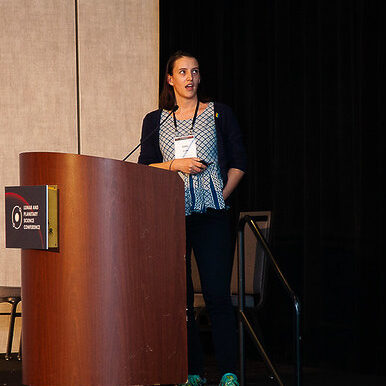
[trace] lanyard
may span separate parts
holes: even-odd
[[[192,122],[192,126],[190,130],[192,133],[193,131],[194,125],[196,120],[199,106],[199,100],[197,100],[197,103],[194,115]],[[173,114],[174,124],[176,132],[178,132],[177,122],[174,111]]]

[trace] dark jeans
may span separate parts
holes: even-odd
[[[186,254],[187,272],[188,338],[188,356],[189,374],[203,374],[203,354],[197,326],[194,317],[194,310],[193,306],[194,296],[191,274],[191,249],[193,248],[199,272],[203,294],[207,309],[212,325],[212,333],[216,358],[219,369],[223,374],[227,372],[236,373],[237,352],[236,323],[230,296],[230,283],[233,259],[232,245],[229,214],[222,210],[210,210],[204,214],[193,214],[186,217],[187,255]]]

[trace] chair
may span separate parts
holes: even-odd
[[[240,308],[239,299],[239,289],[238,249],[237,245],[235,249],[235,255],[232,272],[231,287],[231,294],[232,304],[239,309],[240,360],[241,384],[245,385],[245,368],[244,345],[244,329],[240,317],[240,309],[243,309],[242,316],[253,330],[245,316],[244,307],[255,311],[259,309],[263,306],[265,299],[266,278],[267,264],[268,263],[266,251],[256,237],[250,228],[246,227],[243,231],[244,235],[243,241],[244,257],[244,270],[245,274],[244,281],[245,289],[244,304]],[[269,242],[271,234],[271,211],[254,211],[252,212],[240,212],[240,220],[249,215],[257,226],[265,240]],[[198,270],[194,259],[192,259],[192,276],[195,293],[195,302],[196,318],[199,319],[205,308],[199,277]],[[259,331],[260,339],[254,334],[254,343],[258,342],[259,350],[274,376],[278,378],[277,373],[260,343],[261,335],[260,326],[256,317],[254,317],[254,328]]]
[[[0,302],[7,302],[11,304],[11,311],[8,313],[0,313],[0,315],[10,315],[10,319],[8,337],[5,359],[7,360],[11,359],[12,344],[13,340],[15,321],[16,317],[21,317],[21,313],[17,311],[17,307],[21,299],[21,287],[16,287],[0,286]],[[19,360],[21,355],[21,351],[19,351]]]
[[[244,312],[245,308],[260,309],[265,302],[266,270],[268,261],[294,306],[294,344],[296,385],[300,386],[302,382],[301,347],[300,322],[300,303],[296,295],[289,285],[278,265],[268,245],[271,226],[271,211],[261,212],[244,212],[240,214],[240,220],[238,226],[238,243],[235,254],[241,258],[235,260],[232,273],[231,292],[232,302],[238,308],[239,324],[240,366],[240,386],[245,386],[245,380],[244,332],[246,328],[263,360],[270,371],[270,378],[275,380],[280,385],[284,385],[254,330]],[[196,317],[200,315],[205,306],[202,296],[197,267],[192,258],[192,275],[195,292],[195,299]],[[238,264],[241,268],[239,273]]]
[[[267,258],[264,250],[261,245],[256,239],[250,228],[245,228],[244,244],[245,252],[245,270],[246,274],[245,281],[245,307],[258,309],[263,306],[265,299],[266,278]],[[269,243],[271,234],[271,211],[258,211],[254,212],[240,212],[240,219],[247,215],[251,216],[256,224],[259,228],[266,241]],[[238,306],[238,280],[237,251],[236,249],[232,275],[231,287],[232,301],[234,306]]]
[[[248,256],[246,253],[248,246],[246,240],[248,240],[246,228],[254,235],[256,243],[260,244],[264,252],[265,259],[269,262],[277,277],[282,284],[287,295],[293,304],[294,314],[295,317],[293,322],[294,330],[294,340],[295,366],[296,386],[302,386],[301,346],[300,323],[300,302],[281,271],[270,249],[263,231],[259,227],[259,217],[247,214],[243,214],[240,219],[238,226],[238,261],[239,267],[238,282],[239,302],[238,306],[239,326],[240,360],[240,386],[245,386],[245,365],[244,342],[244,330],[247,330],[266,365],[270,370],[271,374],[271,378],[276,380],[279,385],[284,385],[254,330],[250,324],[245,312],[246,302],[246,276],[249,272],[245,269],[247,267]],[[261,304],[264,302],[265,269],[264,265],[262,277],[263,287]]]
[[[248,227],[245,232],[245,268],[247,274],[245,280],[245,287],[246,291],[245,304],[247,308],[259,308],[263,305],[264,299],[264,291],[266,283],[266,258],[264,250],[256,240],[251,230]],[[271,211],[259,211],[255,212],[240,212],[240,219],[247,214],[254,218],[265,239],[269,242],[271,223]],[[194,258],[192,261],[192,276],[195,295],[194,296],[194,302],[196,314],[200,314],[205,306],[200,283],[197,265]],[[233,305],[238,307],[238,278],[237,255],[237,249],[235,249],[235,255],[232,273],[231,288],[231,296]]]
[[[258,242],[250,229],[246,227],[245,232],[245,270],[246,274],[245,281],[245,307],[254,310],[260,309],[264,303],[265,296],[267,259],[264,250]],[[196,318],[198,321],[201,317],[206,323],[201,323],[201,330],[205,329],[205,325],[208,320],[205,310],[205,304],[202,293],[198,270],[195,259],[192,259],[192,276],[195,295],[194,296],[194,303]],[[271,211],[255,211],[251,212],[240,212],[240,219],[247,215],[253,217],[264,237],[268,242],[270,237],[271,223]],[[238,272],[237,249],[236,246],[232,272],[231,287],[231,296],[232,304],[237,308],[239,303],[238,294]],[[254,318],[255,327],[261,335],[260,326],[257,319]]]

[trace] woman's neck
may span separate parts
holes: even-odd
[[[192,99],[188,99],[180,98],[176,100],[177,104],[179,107],[176,113],[185,114],[195,110],[198,100],[197,96],[196,98]]]

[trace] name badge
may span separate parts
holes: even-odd
[[[174,141],[175,149],[175,158],[177,159],[186,158],[197,157],[196,144],[196,143],[194,135],[188,135],[190,136],[175,137],[175,143]]]

